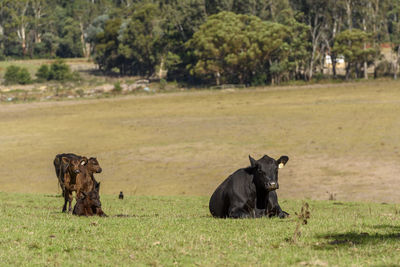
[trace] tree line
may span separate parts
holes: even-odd
[[[251,85],[271,84],[292,80],[310,80],[323,74],[327,56],[331,59],[332,78],[338,77],[337,60],[345,58],[345,79],[368,78],[368,68],[373,69],[374,77],[382,75],[392,75],[397,78],[400,53],[400,0],[178,0],[40,0],[0,0],[0,59],[19,58],[48,58],[91,57],[105,74],[138,75],[149,77],[162,77],[166,74],[168,79],[195,84],[219,84],[233,83]],[[385,61],[381,52],[382,43],[389,45],[394,60]]]

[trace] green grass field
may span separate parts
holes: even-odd
[[[311,214],[308,224],[301,227],[301,235],[294,244],[292,238],[297,222],[296,216],[286,219],[252,219],[236,220],[211,218],[208,209],[208,197],[170,197],[130,196],[121,201],[115,196],[102,196],[103,208],[109,218],[90,217],[84,218],[60,213],[62,199],[54,195],[30,194],[0,193],[0,258],[2,266],[26,266],[30,265],[49,266],[70,266],[74,265],[109,266],[145,265],[162,266],[252,266],[397,266],[400,261],[400,244],[399,205],[390,205],[328,201],[309,201]],[[281,201],[283,208],[292,214],[300,210],[302,200]]]

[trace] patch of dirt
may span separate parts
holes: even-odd
[[[328,200],[330,196],[327,192],[334,194],[336,201],[354,201],[383,202],[396,203],[400,202],[400,194],[398,194],[398,188],[400,188],[400,179],[398,175],[400,172],[400,164],[394,159],[388,160],[373,158],[355,158],[351,157],[347,158],[312,157],[308,158],[300,157],[292,157],[287,167],[281,170],[279,179],[280,187],[278,194],[284,198],[308,198],[313,199]]]

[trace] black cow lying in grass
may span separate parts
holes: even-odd
[[[216,190],[211,197],[209,204],[210,213],[215,217],[224,218],[240,218],[270,216],[277,216],[281,218],[287,217],[289,214],[285,212],[280,208],[275,190],[279,188],[278,179],[278,169],[283,167],[290,159],[286,156],[282,156],[277,160],[266,155],[258,160],[256,160],[249,156],[251,166],[246,168],[239,169],[228,177]]]
[[[82,192],[80,197],[78,198],[77,196],[77,201],[74,207],[73,212],[74,215],[83,216],[92,216],[97,215],[103,217],[107,217],[107,215],[102,211],[99,193],[100,187],[100,183],[95,183],[94,189],[88,193]]]

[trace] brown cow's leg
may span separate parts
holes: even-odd
[[[101,217],[108,217],[102,210],[101,208],[97,208],[96,210],[96,214]]]
[[[68,212],[71,213],[72,211],[72,207],[71,207],[73,195],[72,197],[72,191],[70,195],[69,193],[68,199],[69,207]]]
[[[62,211],[62,212],[66,212],[68,198],[68,194],[67,190],[64,190],[63,194],[64,196],[64,205]]]

